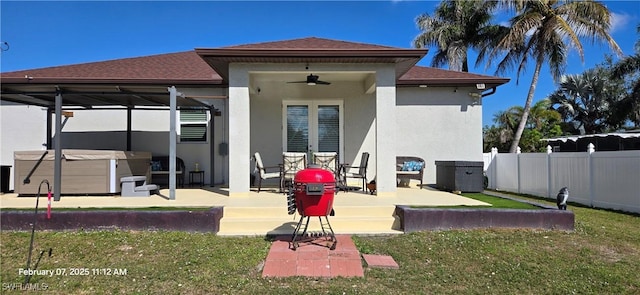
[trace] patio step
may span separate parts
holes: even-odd
[[[287,215],[285,204],[281,207],[225,207],[218,234],[222,236],[252,236],[275,235],[291,235],[300,218],[299,214]],[[331,226],[336,234],[398,234],[403,232],[393,229],[398,227],[396,219],[393,215],[394,206],[334,206],[335,216],[328,217]],[[321,231],[318,217],[311,217],[308,231]]]
[[[233,218],[253,218],[257,216],[264,218],[271,217],[290,217],[292,216],[287,214],[287,209],[286,202],[283,202],[282,207],[237,207],[225,206],[224,217]],[[395,207],[393,206],[333,206],[337,217],[343,216],[346,217],[392,217]]]

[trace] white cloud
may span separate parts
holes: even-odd
[[[624,30],[625,26],[629,23],[630,23],[633,18],[631,15],[624,13],[619,13],[611,12],[611,21],[610,34],[615,32],[619,30]]]

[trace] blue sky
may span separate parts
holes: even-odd
[[[413,39],[420,33],[414,21],[422,13],[432,13],[438,1],[285,1],[281,2],[267,1],[208,1],[186,2],[151,1],[135,2],[127,1],[115,2],[93,1],[84,2],[54,1],[39,2],[2,0],[0,4],[0,41],[9,43],[9,49],[0,54],[0,68],[2,72],[183,51],[204,47],[216,47],[308,37],[317,37],[406,48],[411,48]],[[640,1],[603,1],[614,14],[612,35],[625,54],[633,54],[633,45],[638,38],[636,28],[640,21]],[[532,63],[517,85],[515,71],[502,76],[513,79],[506,85],[498,88],[497,93],[483,100],[483,125],[491,124],[494,113],[512,106],[524,104],[533,68]],[[576,51],[570,53],[567,74],[580,73],[602,61],[605,53],[612,53],[605,44],[590,45],[585,40],[585,59],[582,63]],[[541,100],[556,89],[547,69],[543,69],[534,99]],[[494,69],[482,67],[470,69],[475,73],[493,75]],[[418,65],[429,66],[435,49],[431,51]]]

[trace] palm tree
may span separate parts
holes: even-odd
[[[612,78],[620,78],[626,76],[635,77],[635,81],[631,81],[631,93],[623,100],[621,108],[628,111],[628,119],[632,121],[636,126],[640,126],[640,38],[635,44],[635,55],[628,56],[618,62],[612,69]],[[637,25],[637,31],[640,35],[640,25]]]
[[[414,47],[419,48],[437,47],[437,50],[432,60],[432,67],[441,67],[448,63],[449,70],[468,72],[467,52],[469,48],[480,48],[484,42],[495,38],[500,26],[490,25],[491,18],[497,6],[497,1],[451,0],[444,0],[436,9],[433,17],[427,14],[423,14],[417,17],[416,22],[422,32],[414,40]]]
[[[522,150],[528,152],[533,152],[538,151],[544,148],[545,144],[538,139],[545,137],[552,137],[561,135],[561,130],[558,124],[561,119],[559,113],[554,110],[550,109],[551,103],[548,99],[544,99],[537,102],[532,106],[529,119],[526,125],[526,129],[527,139],[523,140],[525,145]],[[491,141],[490,143],[503,150],[509,147],[506,143],[511,143],[514,134],[521,118],[524,110],[522,106],[512,106],[506,110],[496,113],[493,120],[496,125],[484,128],[485,136],[485,140]],[[491,147],[484,145],[485,150]]]
[[[497,124],[497,128],[499,137],[498,138],[501,145],[511,141],[514,133],[518,124],[520,116],[520,110],[518,106],[514,106],[504,111],[500,111],[494,115],[493,121]]]
[[[563,76],[558,89],[548,97],[552,105],[558,105],[557,110],[562,116],[565,123],[571,123],[576,130],[583,134],[594,134],[616,129],[621,126],[624,122],[626,115],[620,115],[619,109],[624,97],[624,90],[621,78],[610,78],[609,69],[598,65],[596,68],[590,69],[581,74]]]
[[[503,73],[509,68],[517,65],[518,83],[520,73],[524,70],[527,63],[531,58],[535,62],[535,66],[532,79],[519,125],[515,133],[513,142],[510,148],[510,152],[515,152],[519,143],[526,125],[535,91],[543,64],[548,63],[553,78],[557,82],[566,66],[568,49],[575,48],[583,60],[584,53],[580,38],[585,37],[593,42],[606,40],[609,45],[617,54],[621,54],[620,48],[608,33],[611,24],[610,13],[602,3],[594,1],[529,0],[531,1],[514,0],[516,1],[504,1],[508,6],[515,9],[517,15],[510,20],[510,29],[491,46],[484,49],[479,53],[479,58],[487,57],[489,64],[506,52],[502,60],[498,63],[496,73]]]

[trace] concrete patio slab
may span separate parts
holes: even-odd
[[[133,208],[166,207],[266,207],[276,206],[286,208],[286,199],[285,195],[274,190],[257,192],[251,191],[247,197],[228,197],[228,189],[217,187],[205,187],[201,188],[184,188],[176,189],[176,200],[171,200],[159,195],[154,195],[147,197],[125,198],[118,195],[104,196],[62,196],[60,201],[52,201],[52,208]],[[334,207],[349,206],[393,206],[397,205],[418,206],[441,206],[464,205],[471,206],[486,205],[486,203],[427,187],[422,189],[414,188],[398,188],[396,195],[381,197],[362,192],[340,192],[335,195]],[[36,198],[31,196],[23,197],[13,193],[0,194],[0,208],[34,208]],[[40,206],[46,206],[46,193],[40,196]],[[164,189],[159,192],[165,196],[169,195],[169,189]]]

